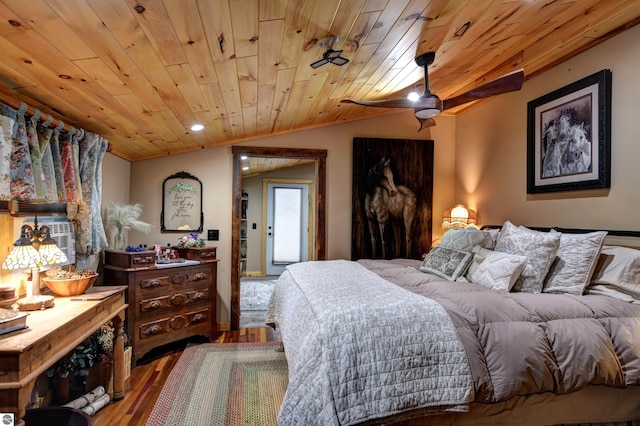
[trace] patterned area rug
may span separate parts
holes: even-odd
[[[268,307],[268,304],[276,282],[275,280],[268,280],[264,281],[241,281],[240,296],[240,311],[266,311]]]
[[[222,344],[208,343],[187,348],[170,374],[166,382],[146,424],[148,426],[172,426],[217,425],[222,426],[251,425],[262,426],[277,425],[277,416],[288,382],[287,365],[281,342],[270,342],[268,343],[228,343]]]

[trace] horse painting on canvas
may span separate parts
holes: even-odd
[[[434,156],[434,141],[430,140],[367,138],[353,138],[353,157],[351,251],[351,260],[367,258],[382,258],[386,259],[401,258],[420,259],[422,255],[431,249],[432,239],[433,162]]]
[[[402,242],[401,236],[404,235],[404,253],[411,253],[412,237],[412,232],[417,212],[417,201],[416,196],[412,190],[405,186],[395,184],[389,158],[385,156],[369,170],[368,177],[369,187],[366,192],[364,208],[368,223],[373,255],[377,256],[378,244],[381,249],[382,258],[387,258],[387,246],[386,242],[387,226],[391,225],[397,248]]]

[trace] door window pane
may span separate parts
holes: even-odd
[[[298,188],[280,188],[276,187],[274,190],[274,221],[273,244],[273,263],[294,263],[301,261],[301,241],[302,189]]]

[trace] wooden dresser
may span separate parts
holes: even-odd
[[[159,346],[192,336],[201,335],[212,340],[217,339],[217,329],[216,312],[217,259],[209,259],[205,261],[188,260],[184,263],[129,268],[107,264],[104,265],[104,284],[109,285],[128,285],[127,300],[129,305],[126,316],[126,331],[132,348],[132,361],[133,365],[150,350]]]

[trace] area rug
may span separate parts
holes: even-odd
[[[250,425],[262,426],[277,425],[277,416],[288,382],[288,374],[286,361],[281,342],[267,343],[208,343],[186,348],[169,376],[147,421],[146,426],[172,426],[215,425],[223,426]]]
[[[268,304],[276,282],[275,280],[268,280],[264,281],[241,281],[240,290],[240,311],[266,311],[268,307]]]

